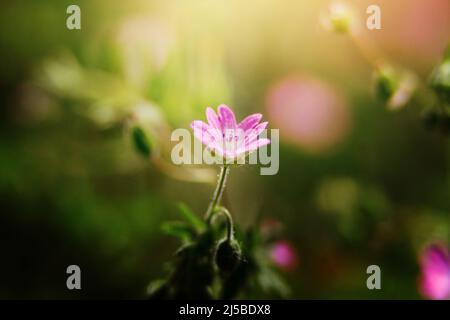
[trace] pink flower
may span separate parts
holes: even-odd
[[[326,151],[344,140],[351,128],[351,113],[345,100],[331,87],[325,83],[309,76],[289,76],[275,83],[269,90],[266,97],[266,104],[269,119],[274,126],[280,129],[281,138],[288,142],[295,144],[304,150],[313,153],[318,153]]]
[[[192,122],[191,126],[194,132],[195,137],[201,141],[209,149],[213,151],[220,156],[226,159],[234,160],[259,148],[270,143],[270,140],[265,138],[259,138],[259,135],[266,129],[268,122],[260,122],[262,115],[257,113],[248,116],[237,124],[233,111],[227,106],[223,104],[218,107],[218,115],[210,106],[206,110],[206,115],[208,123],[198,120]]]
[[[287,241],[277,241],[271,248],[270,253],[270,257],[274,264],[283,269],[287,270],[291,270],[296,268],[298,263],[298,258],[295,249],[291,243]]]
[[[450,298],[450,256],[447,248],[441,245],[434,244],[427,247],[423,252],[420,258],[420,264],[422,272],[420,280],[420,291],[424,297],[435,300],[448,299]]]

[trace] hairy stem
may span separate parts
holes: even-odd
[[[233,220],[231,215],[229,211],[224,207],[216,207],[215,211],[214,209],[214,214],[218,213],[222,213],[225,217],[227,221],[227,230],[226,239],[227,241],[231,241],[232,240],[234,227]]]
[[[221,170],[219,176],[218,182],[211,202],[206,213],[206,220],[209,225],[211,220],[211,219],[215,211],[215,209],[220,202],[225,187],[227,176],[229,171],[229,167],[225,165],[221,167]]]

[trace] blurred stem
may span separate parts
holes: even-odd
[[[217,213],[222,213],[225,217],[227,221],[227,232],[226,239],[227,241],[231,241],[232,239],[234,227],[233,220],[231,215],[229,211],[224,207],[217,207],[213,215]]]
[[[353,43],[357,47],[361,54],[366,60],[376,71],[380,71],[381,67],[384,65],[385,61],[382,54],[378,49],[378,47],[365,36],[361,31],[357,30],[350,30],[349,35]]]
[[[206,220],[209,225],[212,217],[216,207],[219,204],[225,187],[227,176],[229,171],[229,167],[227,165],[223,165],[220,172],[218,181],[217,186],[215,191],[211,202],[206,213]]]

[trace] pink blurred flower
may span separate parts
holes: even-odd
[[[291,270],[296,268],[298,264],[298,259],[296,251],[294,247],[290,242],[286,241],[278,241],[271,247],[270,252],[270,257],[274,264],[283,269],[287,270]]]
[[[265,138],[259,138],[259,135],[266,129],[268,122],[260,122],[262,115],[258,113],[250,115],[237,124],[233,111],[227,106],[223,104],[218,107],[218,116],[212,108],[208,107],[206,110],[206,115],[208,123],[198,120],[192,122],[191,126],[194,132],[195,137],[198,139],[211,150],[215,151],[219,155],[224,158],[233,160],[256,150],[261,147],[270,143],[270,140]]]
[[[448,249],[442,245],[432,244],[423,251],[420,258],[420,264],[422,273],[420,280],[420,291],[424,297],[435,300],[448,299],[450,298],[450,257]]]
[[[375,38],[382,48],[402,61],[402,64],[414,66],[414,68],[428,73],[430,68],[440,59],[450,37],[450,1],[446,0],[397,0],[395,1],[389,0],[378,1],[382,9],[382,29],[374,33],[372,31],[366,30],[367,34]]]
[[[276,127],[280,128],[280,136],[286,141],[291,142],[299,146],[306,151],[315,152],[324,151],[334,145],[341,141],[348,131],[350,124],[350,113],[344,100],[333,90],[325,84],[317,80],[306,77],[289,77],[278,82],[269,89],[266,99],[266,104],[269,118]]]

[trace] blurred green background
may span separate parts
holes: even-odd
[[[450,240],[450,209],[449,140],[443,135],[425,130],[418,116],[425,101],[415,101],[399,112],[390,112],[373,97],[371,68],[347,36],[325,32],[317,21],[329,1],[263,0],[238,1],[182,0],[156,1],[132,0],[124,1],[17,1],[0,3],[0,208],[0,298],[142,298],[149,280],[159,277],[179,243],[161,232],[160,223],[178,218],[176,203],[183,202],[202,215],[213,192],[213,184],[176,180],[169,170],[148,161],[133,148],[129,127],[137,123],[147,131],[163,159],[170,150],[168,128],[188,127],[192,119],[204,119],[204,108],[224,103],[232,107],[240,119],[252,112],[262,112],[270,127],[281,129],[280,172],[273,176],[260,176],[257,166],[233,168],[224,201],[242,227],[252,225],[258,215],[274,218],[284,225],[284,235],[295,247],[299,263],[295,269],[283,273],[291,286],[293,298],[420,298],[417,288],[418,267],[417,254],[421,247],[432,240]],[[439,61],[450,38],[450,2],[446,0],[423,0],[371,1],[352,1],[364,24],[366,6],[376,2],[382,9],[382,30],[364,32],[386,54],[387,58],[408,68],[425,80]],[[66,266],[77,263],[82,269],[82,291],[66,290]],[[375,263],[382,269],[382,291],[366,289],[366,268]],[[81,6],[81,30],[66,29],[66,8],[72,3]]]

